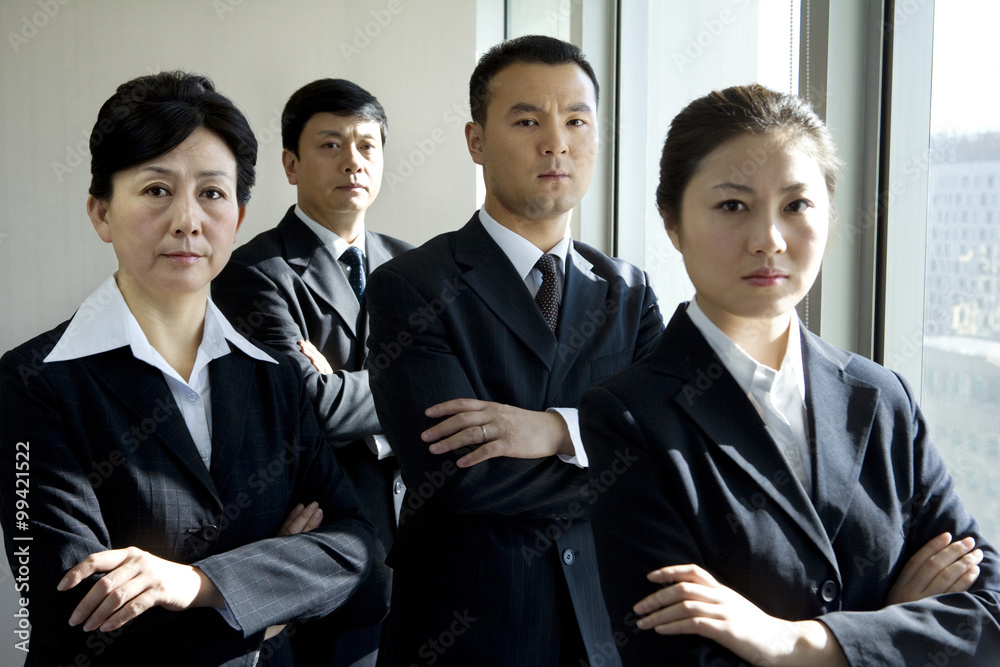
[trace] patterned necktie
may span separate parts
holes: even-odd
[[[538,269],[542,275],[542,282],[535,297],[535,301],[553,333],[555,333],[559,318],[559,301],[557,295],[557,279],[555,269],[555,257],[550,254],[543,254],[536,263],[534,268]]]
[[[349,246],[340,257],[340,261],[345,263],[350,268],[349,279],[349,283],[359,301],[361,301],[366,287],[366,278],[363,266],[363,256],[361,250],[354,246]]]

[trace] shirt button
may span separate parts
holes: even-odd
[[[828,580],[823,583],[820,594],[823,601],[829,603],[836,599],[838,592],[838,586],[833,580]]]
[[[197,398],[197,394],[194,392],[190,392],[187,396],[188,400],[193,403],[196,402]]]
[[[396,481],[394,485],[393,490],[395,495],[398,495],[403,492],[404,488],[403,483],[400,481]]]
[[[567,565],[572,565],[575,561],[575,552],[571,549],[565,549],[562,554],[562,558],[563,562]]]

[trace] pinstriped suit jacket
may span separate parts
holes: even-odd
[[[447,399],[467,397],[500,402],[531,410],[576,406],[583,390],[643,356],[663,326],[653,292],[643,271],[576,242],[569,251],[558,338],[554,336],[512,265],[475,216],[463,229],[440,236],[384,265],[370,277],[367,295],[371,323],[369,369],[377,411],[401,466],[408,489],[401,514],[401,527],[388,561],[394,568],[393,600],[379,664],[392,667],[411,664],[557,666],[559,638],[566,624],[578,623],[591,663],[610,665],[618,663],[601,594],[587,513],[589,504],[586,472],[553,458],[541,460],[494,459],[462,471],[453,464],[461,453],[432,456],[418,435],[433,423],[423,415],[424,408]]]
[[[374,538],[371,524],[361,516],[355,493],[324,441],[297,370],[289,360],[272,351],[279,365],[252,360],[234,347],[230,354],[210,362],[213,420],[211,470],[204,466],[160,371],[134,358],[126,347],[76,360],[46,364],[41,361],[65,330],[65,324],[5,354],[0,362],[0,515],[10,562],[16,549],[28,543],[31,555],[29,606],[33,631],[26,665],[84,664],[103,665],[136,664],[253,665],[267,625],[326,615],[345,602],[369,571]],[[67,625],[70,613],[90,587],[86,581],[69,592],[56,593],[56,584],[66,571],[92,552],[135,546],[172,561],[197,565],[216,584],[243,632],[233,630],[214,609],[197,609],[176,613],[153,608],[118,632],[88,634]],[[30,448],[30,522],[27,532],[14,527],[16,443],[27,442]],[[307,534],[276,538],[280,526],[293,504],[318,500],[325,512],[322,526]],[[14,535],[30,535],[31,542],[14,542]]]

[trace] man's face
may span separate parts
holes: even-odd
[[[298,156],[286,149],[283,153],[283,162],[289,183],[297,186],[299,206],[312,218],[322,223],[340,216],[363,214],[376,198],[380,188],[383,168],[383,150],[379,124],[375,121],[323,112],[314,114],[306,123],[300,136]]]
[[[491,97],[487,106],[486,126],[470,122],[465,131],[474,162],[483,166],[487,194],[485,207],[494,216],[512,216],[523,222],[550,220],[571,211],[587,191],[593,175],[598,145],[595,88],[586,73],[576,64],[551,65],[519,62],[502,69],[490,82]]]

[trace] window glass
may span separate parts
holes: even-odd
[[[924,301],[924,326],[921,404],[930,425],[930,433],[946,460],[966,505],[980,521],[984,533],[995,540],[1000,533],[1000,365],[1000,207],[997,197],[1000,187],[1000,89],[983,81],[983,73],[1000,70],[1000,55],[991,29],[1000,21],[1000,5],[993,0],[967,0],[961,3],[935,2],[930,152],[928,163],[928,213]]]
[[[620,124],[618,182],[618,256],[645,268],[651,275],[665,317],[670,318],[677,303],[692,298],[693,292],[680,256],[671,245],[654,204],[660,153],[671,119],[692,100],[718,88],[757,82],[782,91],[797,92],[798,66],[799,3],[787,0],[705,0],[698,2],[653,0],[624,2],[621,9]]]

